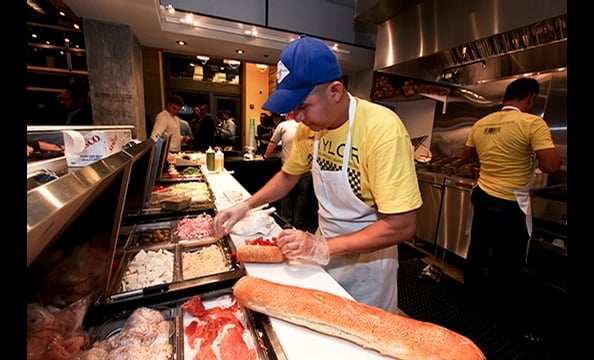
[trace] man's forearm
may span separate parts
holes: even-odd
[[[277,146],[275,142],[271,141],[267,144],[267,147],[263,156],[264,159],[266,159],[270,157],[274,151],[276,147]]]

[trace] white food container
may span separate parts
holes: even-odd
[[[66,158],[68,167],[83,167],[93,163],[121,150],[124,145],[131,141],[131,129],[102,129],[100,130],[82,130],[78,131],[74,130],[63,131]]]

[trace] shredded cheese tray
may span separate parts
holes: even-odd
[[[184,247],[181,253],[181,275],[182,279],[190,279],[229,271],[231,267],[223,249],[218,242],[200,247]]]

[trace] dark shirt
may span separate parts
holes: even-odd
[[[213,117],[209,114],[200,119],[198,125],[196,132],[194,133],[193,148],[199,151],[206,151],[209,147],[214,145],[214,142],[216,130],[216,125]]]
[[[262,124],[258,124],[256,131],[257,132],[256,139],[258,140],[257,151],[255,151],[259,154],[264,154],[274,131],[274,126],[266,126]]]
[[[88,106],[82,106],[73,110],[66,115],[66,120],[65,125],[91,125],[93,124],[91,108]]]
[[[40,151],[40,147],[39,140],[27,140],[27,145],[33,148],[34,150],[35,151],[39,152]]]

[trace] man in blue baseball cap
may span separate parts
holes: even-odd
[[[277,84],[276,89],[270,97],[264,104],[263,108],[277,114],[285,114],[297,107],[317,85],[336,80],[340,80],[343,76],[338,59],[325,43],[318,39],[302,35],[299,39],[293,41],[283,50],[277,65]]]
[[[329,46],[319,39],[303,36],[291,42],[282,52],[278,64],[276,89],[262,108],[295,119],[299,124],[294,137],[291,152],[276,175],[250,198],[218,212],[214,220],[215,235],[222,236],[228,234],[236,223],[252,208],[279,200],[297,184],[301,174],[311,171],[315,194],[318,201],[318,230],[313,234],[297,229],[282,230],[277,237],[279,246],[288,259],[319,264],[358,301],[392,312],[397,312],[397,296],[398,244],[411,239],[416,232],[416,211],[422,204],[415,168],[412,145],[408,132],[397,114],[385,107],[351,95],[342,82],[343,75],[337,58]]]

